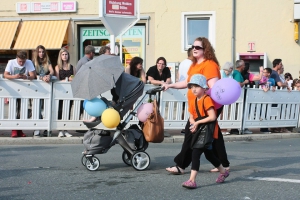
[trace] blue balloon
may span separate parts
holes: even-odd
[[[95,98],[91,100],[86,100],[86,102],[84,106],[85,111],[91,116],[97,117],[102,115],[103,111],[108,108],[107,107],[107,106],[104,101],[98,98]]]
[[[85,108],[85,106],[88,100],[84,100],[83,104],[83,108]]]

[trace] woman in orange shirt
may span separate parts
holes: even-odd
[[[205,76],[207,80],[207,84],[209,88],[212,88],[215,83],[221,78],[220,73],[219,64],[215,55],[214,50],[210,43],[208,39],[204,37],[197,37],[192,46],[193,58],[194,56],[193,62],[188,72],[188,78],[183,81],[171,84],[164,84],[165,90],[169,88],[183,89],[187,88],[187,84],[190,80],[191,76],[195,74],[201,74]],[[178,155],[174,158],[175,166],[166,168],[167,171],[173,174],[183,174],[186,167],[190,165],[192,157],[192,150],[190,147],[192,138],[192,134],[188,130],[190,126],[189,119],[186,126],[185,136],[181,151]],[[224,167],[229,171],[229,164],[230,164],[228,160],[223,137],[219,125],[218,127],[218,138],[214,140],[213,145],[213,150],[215,154],[219,159]],[[187,95],[189,105],[191,101],[192,103],[193,95],[189,89]],[[223,108],[223,106],[217,110],[217,117],[219,116]],[[216,168],[211,171],[218,171]]]

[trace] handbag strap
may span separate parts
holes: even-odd
[[[197,98],[196,96],[195,103],[196,110],[198,117],[202,117],[200,114],[198,107]],[[203,98],[203,101],[202,106],[205,113],[206,113],[205,109],[204,108],[204,100],[207,96],[206,94]],[[205,116],[207,116],[206,114]]]

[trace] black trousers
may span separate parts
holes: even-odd
[[[174,158],[174,162],[175,162],[177,166],[183,169],[187,168],[190,164],[192,160],[192,154],[193,150],[191,148],[192,134],[189,129],[190,125],[189,119],[185,127],[185,134],[184,141],[182,145],[182,148],[179,154]],[[215,155],[220,161],[224,167],[229,167],[230,164],[228,160],[224,141],[222,133],[220,128],[218,125],[218,139],[214,139],[213,144],[213,151]],[[223,109],[223,106],[217,110],[217,117],[219,116]]]
[[[208,161],[212,163],[211,164],[217,168],[218,167],[222,164],[221,163],[217,157],[214,154],[212,150],[213,149],[193,149],[192,154],[192,165],[191,169],[194,170],[199,171],[200,165],[200,158],[203,152]]]

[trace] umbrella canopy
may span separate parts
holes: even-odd
[[[77,98],[81,98],[90,100],[107,91],[113,88],[120,75],[124,72],[124,68],[118,56],[110,55],[101,55],[83,65],[77,73],[71,83],[72,90],[73,94],[73,97]]]

